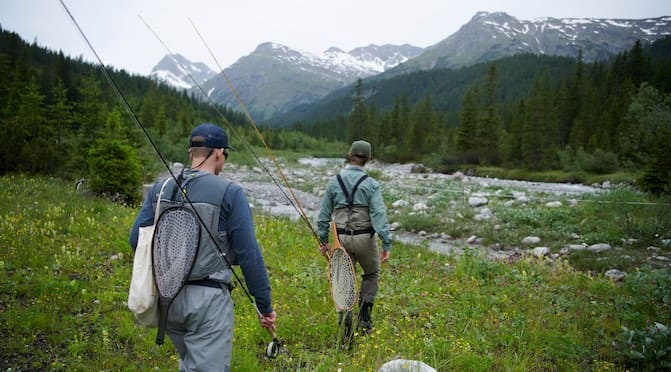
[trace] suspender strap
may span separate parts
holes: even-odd
[[[347,192],[347,190],[340,174],[337,175],[337,180],[346,198],[347,204],[349,209],[351,210],[353,206],[353,201],[354,195],[357,190],[359,186],[368,176],[369,175],[365,174],[361,177],[358,179],[353,188],[351,194]]]

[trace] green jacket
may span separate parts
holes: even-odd
[[[380,187],[378,182],[369,176],[359,186],[354,195],[353,202],[354,206],[368,208],[372,225],[375,231],[381,237],[383,250],[387,251],[391,250],[391,236],[386,211],[386,207],[382,198]],[[347,204],[346,197],[342,191],[335,175],[327,185],[326,190],[321,203],[321,207],[317,222],[319,239],[323,242],[328,242],[329,226],[334,210],[343,208],[347,208]],[[348,165],[340,174],[349,193],[356,183],[362,176],[366,174],[363,168],[358,166]]]

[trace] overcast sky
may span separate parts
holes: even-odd
[[[137,16],[142,16],[173,52],[182,54],[191,61],[204,63],[216,70],[216,65],[190,24],[189,18],[193,21],[223,67],[227,67],[241,57],[250,54],[258,44],[270,41],[313,53],[319,53],[333,46],[349,51],[354,48],[371,44],[410,44],[421,47],[433,45],[453,34],[478,11],[503,11],[519,19],[528,20],[547,17],[562,18],[627,18],[632,19],[671,16],[671,0],[513,0],[505,1],[483,0],[416,0],[408,1],[386,0],[217,0],[104,0],[64,0],[105,64],[125,69],[133,73],[147,75],[167,52]],[[0,0],[0,24],[3,29],[16,32],[25,40],[74,56],[82,55],[88,61],[95,60],[58,0]]]

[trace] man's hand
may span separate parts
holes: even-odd
[[[383,263],[387,261],[388,261],[390,255],[390,251],[382,250],[380,253],[380,261]]]
[[[274,311],[271,313],[262,315],[259,319],[260,323],[262,327],[267,329],[274,333],[276,329],[276,312]]]
[[[329,250],[329,248],[327,244],[325,243],[320,243],[320,247],[319,248],[322,255],[326,257]]]

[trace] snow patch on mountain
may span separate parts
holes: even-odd
[[[204,63],[196,62],[192,62],[178,53],[172,56],[167,55],[151,70],[150,78],[165,83],[178,89],[188,90],[195,86],[194,79],[199,85],[217,74]]]

